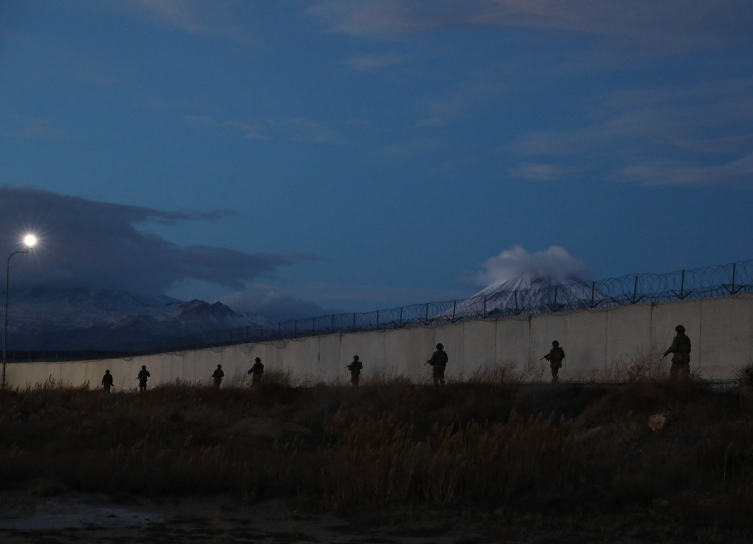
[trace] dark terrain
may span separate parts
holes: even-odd
[[[33,390],[0,392],[0,538],[5,542],[506,542],[750,542],[753,538],[753,402],[745,389],[714,390],[700,382],[642,380],[622,385],[523,385],[501,382],[454,383],[439,390],[398,379],[355,388],[328,385],[296,388],[272,373],[260,389],[229,388],[218,391],[181,384],[156,388],[143,395],[63,388],[51,383]],[[663,413],[667,422],[659,431],[648,428],[649,417]]]

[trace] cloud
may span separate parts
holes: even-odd
[[[401,55],[393,52],[386,52],[381,54],[375,55],[356,57],[343,62],[343,63],[357,70],[373,70],[395,66],[404,63],[409,57],[405,55]]]
[[[674,49],[725,45],[731,43],[751,41],[750,25],[753,20],[753,8],[748,0],[721,0],[711,3],[706,0],[682,0],[658,2],[653,0],[503,0],[325,0],[312,9],[311,13],[340,32],[356,35],[372,35],[391,37],[424,31],[441,30],[457,27],[518,27],[560,30],[608,36],[642,44]]]
[[[179,246],[138,228],[150,222],[169,224],[187,221],[215,221],[235,213],[225,210],[206,212],[176,212],[96,201],[25,187],[7,187],[0,187],[0,254],[6,255],[17,249],[24,232],[35,232],[40,240],[39,247],[14,263],[13,286],[18,287],[82,287],[92,289],[116,289],[146,293],[162,293],[172,285],[189,278],[208,282],[237,291],[260,277],[272,277],[280,267],[293,264],[294,259],[284,255],[264,253],[249,253],[206,245]]]
[[[590,275],[590,271],[585,262],[572,256],[564,248],[557,246],[551,246],[546,251],[529,252],[520,246],[514,246],[510,249],[503,251],[497,256],[489,258],[482,266],[476,277],[476,282],[480,285],[486,286],[506,281],[521,275],[530,275],[534,277],[548,276],[560,280],[576,280],[585,278]]]
[[[304,319],[334,313],[340,313],[339,311],[325,308],[316,303],[292,297],[288,295],[271,291],[266,293],[238,292],[221,297],[217,300],[230,307],[237,312],[257,314],[275,323],[298,319]]]
[[[463,115],[468,109],[502,93],[508,87],[504,84],[491,82],[472,82],[452,86],[442,98],[427,101],[425,105],[425,115],[418,122],[419,127],[435,127],[449,125]]]
[[[563,179],[578,171],[582,171],[582,169],[571,168],[559,165],[542,163],[522,163],[516,167],[508,169],[508,175],[518,178],[535,180],[550,181],[554,181]]]
[[[200,128],[213,128],[242,133],[245,138],[260,140],[268,140],[279,139],[293,141],[329,142],[335,139],[335,131],[316,121],[302,117],[291,117],[280,119],[269,119],[254,123],[237,121],[219,120],[213,117],[192,115],[187,114],[183,116],[185,123],[189,126]]]
[[[625,169],[617,174],[618,179],[627,180],[648,184],[693,185],[740,185],[745,184],[749,185],[753,183],[753,153],[740,159],[713,166],[692,166],[668,164],[659,162],[634,166]]]
[[[240,39],[240,30],[226,22],[229,18],[224,12],[235,3],[227,0],[214,0],[210,3],[191,0],[128,0],[125,5],[155,22],[167,25],[182,31],[193,34],[222,35],[236,39]]]
[[[547,130],[526,133],[506,147],[507,151],[524,159],[520,165],[511,169],[510,174],[519,177],[530,177],[537,174],[547,175],[547,170],[539,165],[550,165],[549,158],[566,159],[573,169],[601,171],[604,180],[634,182],[706,185],[751,183],[750,151],[753,140],[753,77],[709,81],[694,86],[623,90],[594,99],[586,116],[586,123],[569,130]],[[557,176],[556,169],[548,173]]]

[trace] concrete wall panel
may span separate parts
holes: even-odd
[[[641,353],[648,353],[652,351],[651,340],[651,324],[652,306],[648,304],[640,304],[610,309],[607,313],[607,343],[606,362],[607,366],[636,357]]]
[[[707,299],[702,301],[701,342],[696,352],[700,352],[701,369],[703,377],[720,379],[734,376],[738,369],[750,363],[753,355],[753,300],[746,298],[730,298]]]
[[[529,358],[530,324],[527,318],[522,319],[515,318],[500,320],[496,322],[495,360],[497,364],[514,363],[519,372],[525,368]]]
[[[410,333],[408,329],[397,329],[384,332],[384,350],[385,366],[394,369],[398,373],[409,377],[413,377],[411,368],[410,355]]]
[[[493,321],[470,321],[463,323],[463,353],[465,361],[463,367],[465,377],[468,378],[483,368],[493,366],[496,361],[496,323]]]
[[[560,343],[566,354],[561,372],[561,376],[566,379],[585,379],[596,373],[602,373],[605,369],[607,342],[607,311],[592,311],[576,312],[565,316],[566,330],[565,340]]]
[[[317,363],[316,372],[322,382],[331,382],[339,377],[344,379],[347,375],[347,370],[341,368],[340,361],[340,334],[333,334],[331,335],[319,337],[319,359]]]

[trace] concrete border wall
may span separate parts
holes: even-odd
[[[561,379],[582,379],[604,371],[605,375],[616,365],[638,355],[663,352],[670,345],[676,324],[684,325],[692,342],[691,369],[707,378],[720,379],[732,378],[738,368],[750,362],[753,351],[753,297],[732,296],[726,297],[634,305],[559,314],[550,314],[491,320],[471,321],[441,326],[332,335],[136,357],[130,360],[117,359],[75,362],[14,363],[7,366],[7,379],[10,387],[22,387],[44,382],[51,377],[68,385],[99,384],[105,369],[111,369],[116,390],[136,388],[136,374],[144,364],[151,373],[150,386],[178,380],[196,383],[206,383],[217,364],[222,364],[226,375],[225,383],[236,383],[245,376],[255,357],[260,357],[268,370],[290,371],[296,379],[305,383],[328,382],[338,378],[347,380],[348,372],[343,368],[357,353],[364,363],[363,378],[379,374],[397,374],[416,379],[428,379],[431,367],[424,366],[438,341],[443,343],[449,356],[448,375],[454,378],[467,378],[480,370],[494,365],[514,363],[519,370],[527,369],[531,376],[545,377],[545,364],[539,358],[550,349],[552,339],[559,340],[567,354],[561,374]]]

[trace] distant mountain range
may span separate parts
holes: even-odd
[[[119,291],[92,291],[81,289],[30,289],[11,293],[9,303],[8,350],[115,350],[126,344],[167,337],[184,336],[204,332],[250,326],[272,326],[271,322],[261,316],[250,313],[238,313],[220,302],[210,303],[201,300],[183,301],[162,295],[142,295]]]

